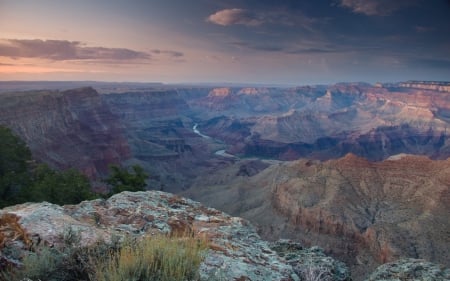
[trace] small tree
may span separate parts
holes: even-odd
[[[37,202],[46,201],[56,204],[62,205],[67,204],[76,204],[82,201],[96,198],[95,194],[91,192],[91,187],[89,181],[86,176],[76,170],[72,169],[60,172],[50,169],[45,163],[37,166],[34,172],[32,181],[29,187],[22,189],[22,200],[25,201]]]
[[[12,204],[17,203],[17,195],[20,189],[27,184],[29,179],[27,171],[28,171],[27,163],[31,160],[31,152],[24,142],[18,137],[8,128],[0,126],[0,207]]]
[[[144,191],[147,184],[146,183],[148,176],[140,165],[135,165],[131,167],[132,171],[131,173],[128,169],[122,168],[116,165],[111,165],[110,167],[111,173],[109,177],[104,181],[111,186],[111,190],[110,195],[111,195],[125,191]]]

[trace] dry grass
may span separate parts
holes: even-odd
[[[31,241],[25,231],[19,223],[19,218],[16,214],[5,213],[0,216],[0,250],[5,247],[6,243],[19,240],[23,242],[25,246],[31,246]]]
[[[198,270],[203,257],[203,252],[207,249],[206,241],[189,236],[181,237],[153,236],[155,237],[147,237],[140,241],[126,241],[118,251],[111,253],[108,257],[100,259],[96,261],[95,272],[91,279],[101,281],[149,280],[169,281],[186,280],[198,280]]]
[[[42,245],[25,254],[21,260],[21,266],[8,268],[0,270],[0,280],[17,281],[28,278],[32,280],[61,281],[76,281],[80,280],[105,281],[190,281],[199,280],[199,267],[205,253],[208,248],[208,244],[205,239],[193,237],[192,233],[187,233],[183,236],[174,236],[166,235],[148,236],[140,239],[136,238],[128,238],[123,242],[117,244],[101,242],[87,247],[81,247],[76,235],[69,230],[64,238],[65,246],[57,249]],[[12,216],[2,217],[2,226],[8,229],[17,227],[15,223],[18,219]],[[20,238],[27,237],[19,233]]]

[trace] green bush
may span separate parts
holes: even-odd
[[[31,152],[22,140],[18,137],[14,135],[10,129],[0,126],[0,208],[10,205],[27,202],[36,202],[47,201],[53,203],[62,205],[67,204],[75,204],[82,201],[96,198],[97,196],[91,192],[91,186],[88,178],[78,171],[71,169],[64,171],[56,171],[43,164],[38,165],[32,164]]]
[[[28,167],[27,163],[31,160],[31,152],[22,140],[18,137],[14,135],[10,129],[2,126],[0,126],[0,208],[12,204],[18,203],[18,197],[19,190],[28,184]]]
[[[24,202],[36,202],[47,201],[52,203],[61,205],[68,204],[76,204],[82,201],[94,199],[96,198],[95,194],[91,192],[91,186],[89,181],[86,176],[73,169],[59,172],[51,169],[46,164],[40,164],[34,171],[31,183],[29,187],[22,189],[21,197]]]
[[[131,172],[124,168],[122,168],[116,165],[111,165],[110,168],[111,173],[109,177],[105,181],[111,188],[110,195],[116,194],[125,191],[144,191],[146,186],[146,180],[148,177],[141,166],[137,165],[131,166],[132,170]]]

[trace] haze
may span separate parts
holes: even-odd
[[[0,80],[83,80],[161,82],[174,83],[223,82],[288,84],[312,84],[345,81],[397,81],[414,79],[421,80],[449,80],[450,71],[450,2],[443,0],[317,0],[313,1],[299,0],[216,0],[165,0],[135,0],[131,1],[105,0],[94,1],[0,0]]]

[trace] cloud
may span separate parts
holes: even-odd
[[[253,42],[239,41],[232,41],[234,42],[230,42],[230,44],[239,48],[243,48],[253,50],[271,52],[280,52],[284,49],[281,45],[277,44],[276,45],[272,44],[262,43]]]
[[[207,21],[215,24],[224,26],[237,25],[256,26],[261,25],[265,21],[256,14],[257,13],[252,13],[246,10],[242,9],[232,8],[234,9],[227,9],[221,10],[211,15],[207,19]]]
[[[129,61],[148,60],[151,58],[150,54],[129,49],[123,48],[89,47],[82,43],[77,41],[55,40],[45,40],[35,39],[31,40],[9,39],[0,40],[0,56],[7,57],[15,59],[20,58],[39,58],[57,61],[74,60],[118,61]]]
[[[294,12],[284,9],[276,9],[269,11],[251,11],[243,9],[234,8],[232,9],[227,9],[221,10],[209,16],[205,21],[222,26],[243,25],[250,27],[257,27],[265,24],[280,25],[292,28],[300,28],[312,32],[316,31],[314,27],[318,24],[323,24],[328,22],[331,18],[312,18],[305,15],[299,11]]]
[[[152,49],[151,52],[153,54],[162,55],[166,55],[170,57],[175,58],[183,57],[184,55],[184,53],[178,51],[168,50]]]
[[[341,6],[351,9],[354,13],[358,13],[363,14],[370,16],[386,16],[391,14],[396,11],[409,6],[413,6],[417,4],[420,0],[339,0]]]
[[[299,49],[298,49],[287,51],[287,53],[294,54],[320,54],[333,53],[344,52],[344,50],[333,49],[319,48],[301,48]]]

